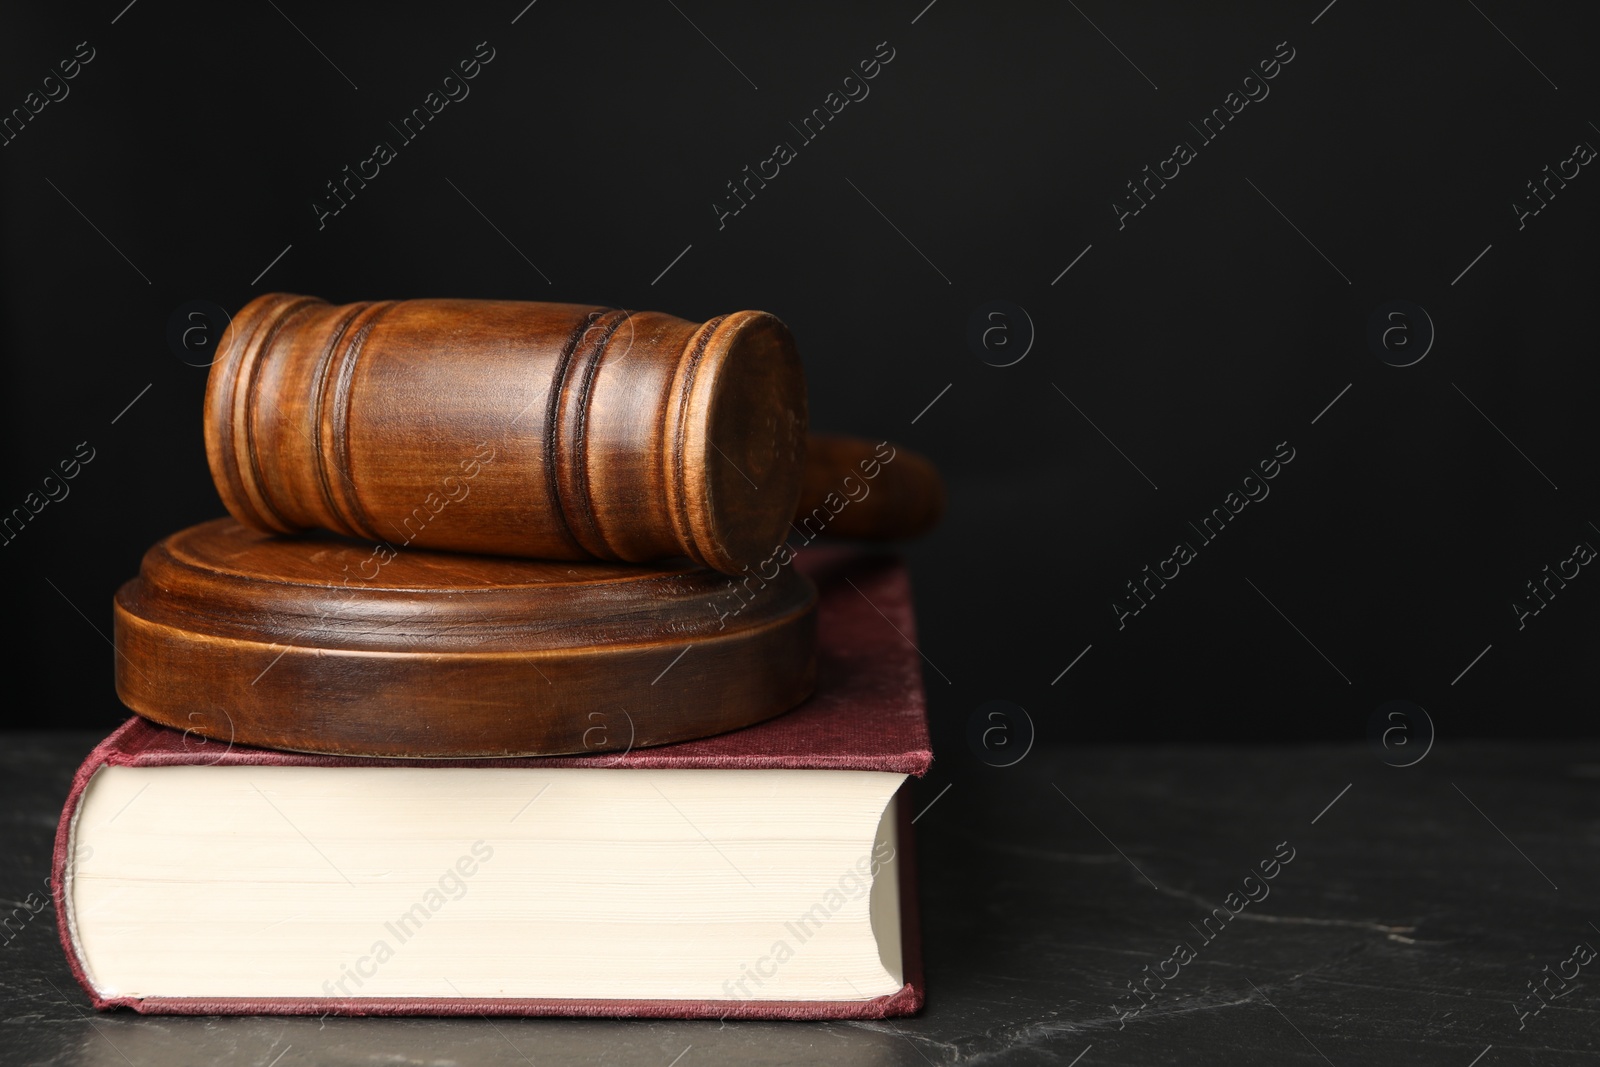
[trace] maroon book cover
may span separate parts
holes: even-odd
[[[152,1014],[270,1014],[571,1016],[807,1019],[878,1018],[915,1013],[924,1002],[911,827],[905,805],[901,806],[899,862],[905,986],[896,994],[863,1001],[684,1001],[414,998],[102,998],[89,983],[70,924],[67,903],[74,817],[88,780],[103,766],[388,766],[682,768],[871,770],[923,776],[932,761],[908,574],[898,560],[830,549],[800,552],[795,565],[817,582],[821,595],[818,607],[818,680],[815,694],[800,706],[776,718],[728,734],[619,754],[502,759],[410,761],[326,756],[226,745],[159,726],[134,716],[89,753],[74,778],[58,827],[53,858],[52,884],[60,936],[74,975],[98,1009],[125,1007]]]

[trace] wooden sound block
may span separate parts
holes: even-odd
[[[221,742],[338,755],[445,758],[591,753],[676,742],[731,730],[775,716],[807,698],[814,684],[816,589],[790,566],[771,579],[737,582],[743,608],[729,612],[729,577],[694,565],[626,565],[458,555],[356,543],[329,535],[282,538],[222,518],[175,533],[146,552],[139,576],[122,587],[115,600],[116,686],[123,703],[150,720]]]

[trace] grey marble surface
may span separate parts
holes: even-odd
[[[1575,944],[1600,944],[1600,744],[1439,746],[1414,767],[1388,767],[1368,748],[1036,749],[1009,769],[943,759],[918,789],[918,835],[929,1004],[920,1017],[873,1023],[145,1017],[92,1011],[66,969],[50,908],[13,930],[0,952],[4,994],[0,1061],[52,1065],[550,1064],[599,1063],[666,1067],[729,1063],[1170,1065],[1174,1064],[1419,1064],[1473,1067],[1600,1062],[1600,959],[1536,1014],[1528,983],[1571,968]],[[97,738],[85,733],[4,734],[0,748],[6,795],[0,895],[15,903],[44,885],[53,830],[72,770]],[[1150,967],[1171,976],[1152,1001],[1128,992]],[[1236,918],[1200,925],[1232,892]],[[1275,878],[1246,881],[1263,860]],[[1193,953],[1185,964],[1172,954],[1180,941]]]

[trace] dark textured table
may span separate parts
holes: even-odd
[[[1426,1064],[1473,1067],[1600,1062],[1600,960],[1578,964],[1575,945],[1600,946],[1600,745],[1440,745],[1412,767],[1388,767],[1368,748],[1035,749],[1013,767],[995,769],[952,754],[919,787],[919,842],[929,1005],[920,1017],[880,1023],[805,1024],[733,1022],[140,1017],[92,1012],[65,967],[51,910],[7,927],[0,1057],[6,1063],[131,1065],[593,1063],[688,1067],[711,1063],[964,1064]],[[1,894],[13,905],[44,885],[55,822],[71,773],[96,737],[58,733],[7,736],[0,761],[7,790]]]

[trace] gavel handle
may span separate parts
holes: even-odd
[[[945,490],[936,468],[928,459],[902,446],[852,437],[811,434],[795,525],[807,538],[823,532],[832,537],[887,541],[913,538],[930,530],[942,516]]]

